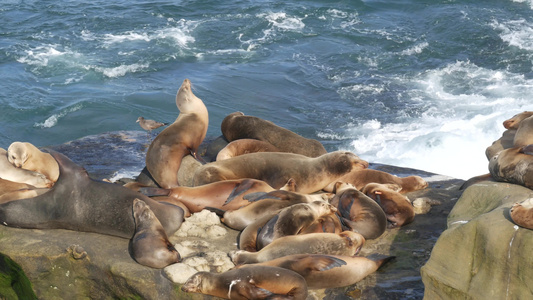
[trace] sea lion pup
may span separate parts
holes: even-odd
[[[44,175],[40,173],[24,169],[18,168],[11,164],[8,160],[7,156],[7,152],[4,148],[0,148],[0,178],[14,182],[27,184],[32,186],[36,188],[48,188],[55,184]]]
[[[40,229],[64,229],[105,234],[131,239],[135,232],[135,222],[132,212],[133,199],[138,198],[146,202],[157,217],[167,233],[172,234],[180,227],[183,220],[183,209],[173,205],[160,203],[120,185],[91,179],[86,170],[58,152],[50,151],[50,153],[58,163],[60,171],[60,176],[52,188],[47,192],[35,197],[0,204],[0,223],[10,227]]]
[[[368,164],[353,153],[344,151],[337,151],[328,153],[316,158],[311,158],[298,154],[274,152],[264,152],[247,154],[220,161],[213,162],[202,166],[197,169],[193,181],[195,186],[201,185],[217,181],[244,178],[254,178],[259,180],[263,180],[276,189],[281,188],[291,177],[297,182],[296,191],[302,193],[312,193],[320,190],[329,184],[352,170],[366,168]]]
[[[182,286],[182,291],[192,293],[199,293],[227,299],[284,299],[305,300],[308,294],[306,281],[302,276],[290,270],[282,268],[266,266],[251,266],[251,267],[240,269],[234,269],[221,273],[199,272],[191,276]]]
[[[355,284],[376,271],[384,264],[395,258],[394,256],[381,257],[373,259],[365,257],[352,256],[314,254],[295,254],[260,263],[239,265],[235,268],[247,268],[253,266],[271,266],[285,268],[293,271],[299,274],[305,279],[309,289],[321,289],[342,287]]]
[[[235,210],[252,203],[242,197],[250,193],[275,191],[272,187],[262,180],[245,178],[243,179],[223,180],[199,186],[191,187],[180,186],[168,189],[152,188],[141,188],[140,192],[148,196],[169,196],[169,200],[173,199],[182,203],[193,213],[198,212],[208,207],[224,210]]]
[[[519,203],[515,203],[511,208],[510,211],[510,216],[514,223],[522,227],[529,229],[533,229],[533,198],[529,198]]]
[[[342,182],[338,182],[335,187],[336,193],[335,197],[332,197],[331,204],[337,207],[338,211],[337,213],[342,217],[342,222],[346,224],[348,228],[363,235],[367,239],[375,239],[383,234],[387,227],[387,219],[384,211],[376,202],[369,197],[358,190],[351,184]]]
[[[514,147],[514,138],[516,134],[517,129],[508,129],[503,132],[501,137],[497,140],[492,143],[491,146],[487,147],[485,153],[488,160],[489,160],[499,152],[506,149]]]
[[[414,208],[409,199],[405,196],[383,184],[373,183],[369,183],[363,188],[362,192],[377,202],[381,207],[385,213],[390,225],[389,228],[400,227],[410,223],[414,220],[415,215]]]
[[[256,252],[251,252],[240,250],[234,251],[230,253],[232,261],[236,264],[243,264],[263,262],[275,259],[284,256],[295,254],[318,254],[354,256],[359,252],[365,241],[365,239],[361,234],[350,231],[344,231],[338,234],[328,233],[314,233],[299,235],[292,235],[279,238],[275,240],[264,248]]]
[[[280,190],[276,190],[262,195],[248,194],[244,198],[252,202],[249,204],[236,210],[224,212],[221,221],[227,226],[236,230],[242,230],[260,217],[267,213],[274,212],[278,212],[282,209],[289,206],[300,203],[309,203],[318,200],[330,201],[328,200],[334,195],[330,193],[309,194]]]
[[[222,160],[241,155],[249,153],[264,152],[281,152],[278,148],[267,142],[255,139],[239,139],[231,142],[218,152],[216,159],[216,161]]]
[[[309,203],[301,203],[292,205],[283,209],[275,216],[265,224],[259,232],[257,238],[257,249],[259,250],[263,248],[274,240],[284,236],[300,234],[301,230],[307,227],[320,218],[329,215],[333,215],[337,210],[334,206],[323,200],[320,200]]]
[[[533,144],[533,116],[532,116],[522,120],[519,124],[514,137],[513,144],[514,147],[521,147]]]
[[[225,117],[221,124],[221,130],[225,138],[230,142],[239,139],[255,139],[267,142],[278,148],[280,152],[286,152],[299,154],[310,157],[318,157],[328,152],[319,141],[312,139],[308,139],[282,127],[278,126],[271,122],[257,117],[250,116],[246,116],[241,112],[235,112]]]
[[[43,174],[52,182],[56,182],[59,175],[59,168],[57,163],[51,155],[40,150],[32,144],[27,142],[13,142],[8,148],[7,153],[8,161],[15,167],[37,172]]]
[[[522,185],[529,188],[533,188],[533,145],[530,145],[522,147],[516,147],[503,150],[489,160],[489,172],[494,180],[502,182],[507,182]]]
[[[401,186],[400,192],[403,194],[418,190],[424,189],[429,185],[424,179],[419,176],[414,175],[405,177],[401,177],[382,171],[371,169],[363,169],[357,170],[357,169],[343,176],[336,181],[346,182],[352,184],[356,189],[361,190],[366,184],[371,183],[394,184]],[[336,182],[327,187],[326,191],[330,191]]]
[[[525,111],[515,115],[511,118],[504,121],[503,124],[504,128],[509,129],[518,129],[520,122],[525,119],[529,117],[533,116],[533,111]]]
[[[169,241],[163,227],[155,215],[146,203],[136,197],[133,202],[133,214],[135,221],[135,233],[131,241],[132,255],[135,261],[142,265],[154,268],[163,268],[169,265],[180,261],[180,256],[178,252]]]
[[[183,157],[189,154],[193,155],[195,158],[200,159],[196,152],[198,148],[204,139],[208,128],[208,111],[201,99],[195,96],[191,89],[191,83],[189,79],[185,79],[178,91],[176,97],[176,104],[180,112],[176,120],[170,125],[158,134],[149,147],[146,156],[146,165],[147,169],[158,184],[164,188],[170,188],[179,186],[178,177],[178,173]]]

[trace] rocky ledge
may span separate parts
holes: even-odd
[[[82,299],[86,298],[95,299],[211,299],[211,297],[195,294],[184,294],[180,289],[180,282],[191,273],[200,270],[220,271],[232,267],[225,254],[236,248],[236,237],[238,232],[228,228],[214,220],[207,222],[211,216],[204,214],[187,219],[177,233],[169,237],[184,258],[184,263],[175,264],[163,269],[154,269],[137,264],[131,257],[128,250],[129,240],[110,236],[64,230],[43,230],[21,229],[0,226],[0,299]],[[414,222],[401,228],[389,229],[378,239],[367,241],[359,255],[366,256],[376,253],[396,256],[397,258],[355,285],[342,288],[310,291],[309,299],[421,299],[424,294],[424,286],[419,270],[427,261],[435,243],[447,226],[447,217],[461,194],[459,188],[464,181],[417,170],[374,164],[370,167],[401,176],[420,175],[430,183],[427,189],[407,194],[409,198],[426,205],[415,218]],[[95,179],[112,178],[128,172],[138,173],[144,165],[144,154],[148,141],[145,132],[115,132],[95,136],[91,136],[62,145],[52,147],[86,168],[90,175]],[[202,223],[215,227],[208,229],[195,227],[194,217]],[[431,260],[425,268],[425,274],[429,274]],[[466,221],[463,215],[455,220]],[[466,243],[463,237],[456,242]],[[509,240],[500,243],[509,244]]]

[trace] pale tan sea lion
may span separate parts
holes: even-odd
[[[399,177],[389,173],[382,171],[371,169],[363,169],[357,170],[357,169],[337,179],[337,181],[346,182],[354,185],[356,189],[361,190],[366,184],[371,183],[394,184],[401,186],[401,190],[398,192],[406,193],[418,190],[424,189],[429,185],[424,179],[419,176],[414,175],[405,177]],[[333,186],[331,184],[326,190],[330,191]]]
[[[147,169],[158,184],[164,188],[170,188],[179,186],[178,177],[178,173],[183,157],[190,154],[199,159],[200,157],[196,155],[196,151],[204,139],[208,128],[208,111],[201,99],[197,97],[192,93],[190,80],[185,79],[178,91],[176,97],[176,103],[180,112],[177,119],[160,133],[149,146],[146,157],[146,165]]]
[[[529,198],[519,203],[515,203],[510,210],[510,215],[514,223],[522,227],[529,229],[533,229],[533,198]]]
[[[338,182],[335,187],[336,193],[335,197],[332,198],[331,202],[338,210],[337,214],[341,217],[344,223],[352,230],[359,233],[365,237],[365,239],[375,239],[383,234],[387,227],[387,219],[384,211],[376,202],[350,184],[342,182]]]
[[[533,116],[532,116],[522,120],[519,124],[518,128],[514,137],[513,146],[516,147],[521,147],[533,144]]]
[[[275,240],[264,248],[256,252],[251,252],[240,250],[230,253],[232,260],[235,264],[242,264],[264,262],[284,256],[295,254],[316,254],[343,255],[352,256],[358,253],[366,240],[361,234],[350,231],[344,231],[339,234],[325,233],[313,233],[307,234],[286,236]]]
[[[278,126],[271,122],[257,117],[250,116],[246,116],[241,112],[235,112],[225,117],[221,125],[221,130],[225,138],[230,142],[239,139],[255,139],[267,142],[275,146],[282,152],[296,153],[310,157],[317,157],[327,153],[322,144],[317,140],[305,138],[293,132],[282,127]]]
[[[56,182],[59,175],[59,167],[56,161],[51,155],[40,150],[32,144],[27,142],[14,142],[8,147],[7,153],[8,161],[16,167],[40,173],[44,175],[53,182]]]
[[[231,142],[218,152],[216,159],[218,161],[241,155],[250,153],[263,152],[281,152],[278,148],[267,142],[255,139],[239,139]]]
[[[329,215],[334,215],[337,210],[334,206],[323,200],[319,200],[309,203],[301,203],[292,205],[283,209],[273,218],[263,226],[257,237],[257,249],[260,250],[273,241],[284,236],[299,234],[303,229],[309,226],[320,218]]]
[[[290,270],[282,268],[266,266],[253,266],[245,269],[234,269],[221,273],[198,272],[189,278],[182,286],[182,291],[192,293],[199,293],[227,299],[282,299],[305,300],[307,297],[307,285],[304,278],[300,275]]]
[[[23,199],[37,196],[46,192],[50,189],[47,188],[35,188],[34,186],[23,183],[14,182],[0,178],[0,204],[15,200]]]
[[[40,173],[24,169],[18,168],[11,164],[8,160],[7,156],[7,152],[4,148],[0,148],[0,178],[14,182],[20,183],[24,183],[38,188],[48,188],[52,186],[53,182],[44,175]]]
[[[375,183],[368,183],[362,190],[362,192],[377,202],[386,214],[387,218],[391,225],[390,228],[400,227],[413,222],[415,215],[414,207],[413,206],[408,198],[398,192],[391,189],[386,185]]]
[[[310,158],[302,155],[290,153],[268,152],[252,153],[235,157],[228,159],[211,163],[204,165],[197,169],[194,178],[194,185],[196,186],[218,181],[224,180],[244,178],[252,178],[263,180],[276,189],[281,188],[292,177],[296,182],[296,191],[303,193],[312,193],[320,190],[329,184],[352,170],[366,168],[369,164],[350,152],[339,151],[328,153],[316,158]]]
[[[163,227],[148,205],[143,201],[139,199],[134,199],[133,204],[133,214],[135,221],[135,233],[131,241],[132,255],[136,262],[142,265],[154,268],[163,268],[169,265],[180,261],[180,256],[178,252],[169,241],[166,233]]]
[[[301,275],[306,281],[309,289],[321,289],[342,287],[355,284],[376,271],[384,264],[395,258],[390,256],[372,259],[366,257],[318,254],[295,254],[260,263],[239,265],[237,268],[247,268],[251,266],[272,266],[284,268],[291,270]]]
[[[504,121],[503,124],[504,128],[509,129],[518,129],[520,122],[525,119],[529,117],[533,116],[533,111],[525,111],[515,115],[511,118]]]
[[[512,183],[522,185],[529,188],[533,188],[533,155],[527,153],[533,153],[530,149],[533,147],[532,145],[522,147],[516,147],[503,150],[489,160],[489,172],[494,180]]]

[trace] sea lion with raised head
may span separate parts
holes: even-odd
[[[291,153],[269,152],[252,153],[235,157],[228,159],[207,164],[198,168],[194,176],[194,185],[196,186],[218,181],[243,178],[252,178],[265,181],[274,188],[278,189],[285,185],[290,178],[294,178],[296,182],[296,191],[302,193],[312,193],[320,190],[332,182],[355,169],[360,169],[368,167],[368,163],[351,152],[341,151],[336,151],[314,158],[310,158],[302,155]]]
[[[510,216],[514,223],[524,228],[533,229],[533,198],[529,198],[521,202],[513,204],[510,210]]]
[[[290,270],[282,268],[266,266],[252,266],[244,269],[234,269],[221,273],[199,272],[191,276],[182,286],[182,291],[192,293],[200,293],[226,299],[282,299],[305,300],[308,294],[307,285],[304,278],[300,275]]]
[[[49,191],[36,197],[9,202],[0,205],[0,223],[12,227],[42,229],[64,229],[105,234],[131,239],[135,232],[135,223],[132,212],[133,199],[138,198],[146,202],[157,217],[167,233],[172,234],[179,228],[183,220],[183,209],[173,205],[160,203],[120,185],[91,179],[85,169],[75,164],[65,156],[55,151],[49,151],[53,158],[58,162],[60,173],[58,180]]]
[[[239,139],[231,142],[218,152],[216,159],[217,161],[222,160],[241,155],[250,153],[263,152],[281,152],[278,148],[267,142],[255,139]]]
[[[332,198],[331,202],[338,210],[338,214],[342,217],[343,223],[347,225],[350,229],[363,235],[367,239],[375,239],[383,234],[387,227],[387,218],[382,208],[373,200],[350,184],[342,182],[338,182],[335,187],[336,195]]]
[[[414,208],[409,199],[405,196],[394,190],[390,189],[387,185],[375,183],[368,183],[362,190],[362,192],[377,202],[381,207],[385,213],[390,225],[389,228],[400,227],[410,223],[414,220],[415,214]]]
[[[221,130],[225,138],[230,142],[240,139],[255,139],[267,142],[278,148],[280,152],[286,152],[299,154],[310,157],[317,157],[327,153],[322,144],[317,140],[305,138],[291,131],[277,125],[269,121],[256,117],[250,116],[246,116],[241,112],[234,112],[225,117],[221,125]]]
[[[178,252],[169,241],[162,225],[146,203],[136,197],[133,202],[133,214],[135,221],[135,233],[131,241],[132,255],[136,262],[142,265],[154,268],[163,268],[169,265],[180,261],[180,256]]]
[[[261,263],[238,265],[237,268],[247,268],[253,266],[269,266],[285,268],[293,271],[301,275],[306,281],[309,289],[321,289],[343,287],[355,284],[376,271],[384,264],[395,258],[394,256],[381,256],[377,258],[371,258],[355,256],[330,255],[318,254],[296,254],[282,257]]]
[[[179,187],[178,174],[183,157],[189,154],[193,155],[195,158],[200,159],[196,152],[198,148],[204,139],[208,128],[208,111],[202,100],[195,96],[191,89],[191,83],[189,79],[185,79],[178,91],[176,97],[176,104],[180,112],[176,120],[162,131],[161,131],[150,145],[146,155],[146,167],[159,186],[165,188]]]
[[[40,150],[32,144],[27,142],[13,142],[8,148],[7,153],[8,161],[16,167],[40,173],[46,176],[51,182],[56,182],[59,175],[59,168],[56,161],[51,155]]]
[[[295,254],[316,254],[343,255],[352,256],[358,254],[366,239],[360,234],[352,231],[344,231],[338,234],[328,233],[313,233],[298,235],[292,235],[279,238],[274,241],[259,251],[253,252],[240,250],[234,251],[230,254],[232,261],[236,264],[256,263],[267,261],[284,256]]]

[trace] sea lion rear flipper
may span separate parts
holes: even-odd
[[[392,260],[396,258],[396,256],[388,256],[381,254],[377,254],[375,253],[368,256],[366,257],[369,259],[375,261],[378,265],[378,269],[385,264]]]
[[[203,208],[209,211],[214,212],[214,213],[218,215],[216,216],[222,217],[226,211],[224,210],[212,207],[207,207],[207,206]]]
[[[145,195],[149,197],[158,196],[166,196],[170,195],[171,191],[170,189],[159,188],[151,187],[143,187],[139,189],[139,191],[140,193]]]

